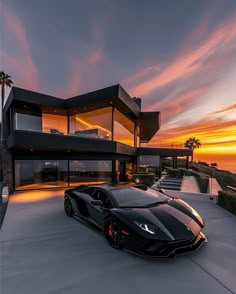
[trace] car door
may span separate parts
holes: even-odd
[[[90,218],[90,213],[88,210],[88,203],[89,203],[94,199],[92,196],[95,192],[95,188],[93,187],[88,187],[90,188],[82,189],[82,190],[78,192],[79,197],[75,197],[74,201],[76,201],[77,207],[76,205],[77,209],[75,212],[76,216],[78,214],[79,216],[87,218]]]
[[[102,228],[104,227],[104,214],[103,207],[95,205],[91,201],[87,203],[87,207],[90,216],[97,225]],[[108,196],[107,195],[103,190],[99,189],[95,189],[93,195],[91,195],[94,200],[100,200],[104,203],[103,204],[105,203]]]

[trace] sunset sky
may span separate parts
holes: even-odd
[[[231,170],[236,170],[236,0],[200,0],[196,1],[182,0],[106,0],[69,0],[65,1],[55,0],[2,0],[0,6],[0,17],[1,41],[0,45],[1,69],[11,75],[16,86],[64,98],[73,96],[115,84],[120,83],[131,96],[141,97],[143,111],[161,111],[161,128],[148,146],[162,146],[172,144],[178,148],[192,135],[200,139],[202,146],[196,153],[196,159],[213,162],[230,160]]]

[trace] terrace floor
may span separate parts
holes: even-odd
[[[195,252],[179,256],[174,259],[154,259],[142,258],[124,251],[119,251],[111,248],[107,243],[103,235],[86,225],[65,216],[63,210],[63,190],[56,191],[41,191],[18,193],[11,196],[6,215],[0,233],[0,265],[0,293],[9,294],[60,294],[69,293],[90,294],[94,293],[103,294],[133,293],[137,294],[170,293],[193,294],[206,293],[223,294],[236,293],[236,217],[219,207],[213,202],[207,199],[185,196],[185,200],[195,208],[205,218],[206,224],[204,231],[208,238],[208,243]]]

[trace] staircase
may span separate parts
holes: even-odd
[[[162,189],[171,190],[175,190],[180,191],[181,187],[182,179],[180,178],[176,178],[168,176],[162,176],[153,186],[153,188]]]

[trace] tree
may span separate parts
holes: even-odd
[[[5,98],[5,87],[9,87],[11,88],[13,84],[13,82],[10,75],[6,74],[4,71],[0,71],[0,76],[1,94],[1,112],[2,116],[1,131],[1,144],[3,144],[3,110]]]
[[[194,153],[194,149],[196,148],[199,148],[201,145],[200,140],[194,137],[191,137],[185,142],[184,147],[191,149]],[[192,153],[191,162],[193,162],[193,155]]]

